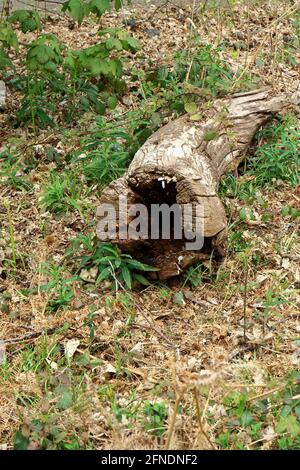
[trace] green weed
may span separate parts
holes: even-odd
[[[82,193],[82,185],[78,180],[78,179],[71,174],[60,174],[52,173],[50,176],[50,180],[44,187],[43,193],[40,199],[41,206],[45,211],[49,211],[55,214],[62,214],[67,213],[71,210],[76,210],[81,214],[81,206],[80,201]]]
[[[77,266],[77,272],[79,272],[83,269],[90,269],[97,266],[98,274],[96,278],[96,282],[101,282],[105,280],[111,281],[115,290],[120,290],[120,288],[132,289],[134,283],[139,283],[143,285],[149,285],[149,281],[144,277],[143,272],[150,272],[157,271],[157,269],[133,259],[130,255],[122,253],[118,247],[105,243],[103,244],[89,245],[89,248],[92,248],[92,252],[78,257],[80,261],[79,266]],[[78,241],[75,241],[75,246],[73,243],[73,249],[69,253],[74,252],[74,247],[78,246]]]

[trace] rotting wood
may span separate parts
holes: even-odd
[[[118,222],[120,218],[118,211],[119,195],[128,196],[128,205],[139,203],[147,205],[155,203],[179,204],[192,203],[193,207],[201,204],[204,209],[204,247],[199,251],[191,251],[185,249],[185,240],[164,240],[138,239],[120,240],[117,234],[113,242],[118,244],[123,251],[134,255],[137,259],[159,268],[158,277],[163,280],[177,275],[197,261],[210,258],[212,253],[219,258],[225,255],[227,240],[227,222],[224,207],[218,195],[218,188],[221,177],[226,172],[235,170],[244,158],[248,148],[257,130],[277,113],[291,103],[286,95],[274,96],[271,89],[262,89],[244,93],[239,93],[224,99],[218,99],[206,109],[199,109],[197,118],[186,114],[164,126],[152,135],[136,153],[125,175],[111,183],[103,192],[99,204],[108,203],[115,205]],[[117,230],[121,228],[117,221]]]
[[[1,80],[0,81],[0,110],[5,110],[6,108],[6,87],[5,83]]]

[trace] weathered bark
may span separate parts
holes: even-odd
[[[135,257],[160,269],[157,277],[164,279],[177,275],[197,260],[208,259],[212,253],[221,256],[225,254],[227,236],[226,231],[227,223],[224,207],[218,196],[218,187],[221,176],[227,171],[236,169],[243,158],[257,130],[270,118],[288,104],[286,96],[272,96],[271,90],[258,90],[234,95],[230,98],[217,100],[207,109],[198,111],[204,115],[198,120],[198,116],[185,115],[161,128],[150,137],[135,155],[125,175],[111,184],[103,192],[99,203],[108,202],[114,204],[118,211],[118,196],[127,194],[130,203],[140,203],[149,204],[156,203],[181,204],[190,203],[204,206],[204,232],[205,242],[201,251],[186,251],[184,240],[120,240],[117,235],[114,241],[126,252],[132,253]]]
[[[0,110],[4,110],[6,107],[6,88],[5,84],[1,79],[0,82]]]

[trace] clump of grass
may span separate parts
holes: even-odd
[[[183,277],[183,286],[181,287],[186,287],[184,286],[189,285],[192,287],[196,287],[202,284],[207,277],[210,277],[210,270],[200,262],[188,268]]]
[[[253,157],[246,162],[244,175],[238,178],[233,175],[228,175],[221,180],[220,189],[220,197],[233,197],[250,202],[256,199],[259,193],[262,188],[271,188],[276,186],[278,181],[282,181],[291,187],[295,187],[300,184],[299,168],[300,160],[300,129],[294,116],[288,115],[283,119],[278,120],[276,124],[271,123],[262,129],[257,135],[258,141],[263,143],[258,147]]]
[[[63,214],[75,209],[81,212],[81,207],[78,201],[79,201],[82,191],[82,186],[78,179],[72,175],[67,173],[59,175],[53,173],[50,177],[50,181],[45,185],[43,193],[40,199],[40,202],[44,210],[57,214]]]
[[[118,144],[114,143],[105,142],[96,150],[92,151],[89,155],[89,163],[86,164],[84,168],[84,173],[87,180],[89,182],[95,183],[104,186],[108,184],[113,180],[119,177],[123,174],[130,159],[130,156],[128,152]]]
[[[81,250],[80,255],[76,257],[79,262],[77,265],[77,274],[82,270],[89,270],[96,268],[97,273],[96,278],[96,282],[111,281],[115,290],[124,289],[131,289],[137,283],[144,285],[149,285],[150,283],[142,273],[158,271],[157,269],[132,258],[129,254],[122,253],[118,247],[108,243],[98,243],[90,237],[81,235],[73,240],[72,246],[67,252],[67,257],[72,257]]]
[[[300,130],[295,118],[289,115],[276,124],[272,123],[264,128],[258,135],[258,138],[267,140],[264,144],[258,147],[254,157],[248,163],[247,173],[255,177],[256,186],[262,187],[268,185],[273,185],[276,180],[286,181],[288,185],[295,187],[300,184],[299,170],[300,158]]]
[[[32,188],[32,183],[23,176],[25,168],[24,164],[22,162],[20,155],[13,153],[10,148],[6,148],[2,151],[0,151],[0,186],[9,186],[16,191],[30,191]]]

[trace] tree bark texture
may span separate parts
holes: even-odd
[[[243,159],[256,132],[269,119],[290,103],[285,95],[274,96],[271,90],[263,89],[234,95],[229,98],[219,99],[199,109],[196,115],[186,114],[164,126],[152,135],[136,153],[125,175],[112,183],[103,191],[99,202],[114,204],[117,211],[117,217],[119,221],[118,204],[118,195],[128,195],[128,204],[137,203],[150,204],[155,203],[203,205],[205,217],[203,221],[205,242],[203,248],[198,251],[186,250],[184,240],[160,240],[142,239],[120,240],[117,234],[113,242],[118,244],[123,251],[131,254],[136,258],[158,268],[158,277],[163,280],[179,274],[196,261],[210,258],[212,254],[221,257],[225,254],[227,238],[227,222],[224,206],[218,195],[218,188],[221,177],[226,172],[235,170]]]

